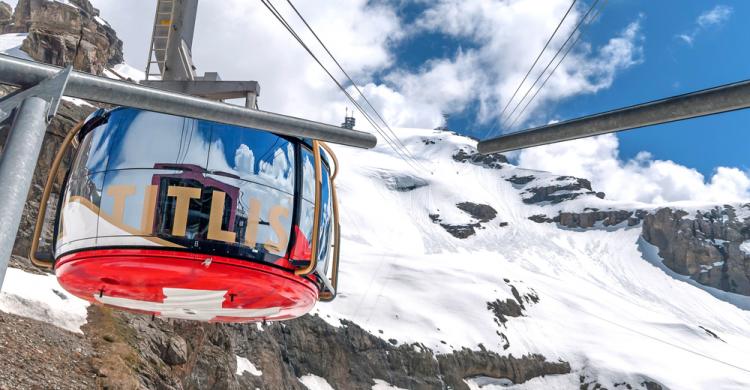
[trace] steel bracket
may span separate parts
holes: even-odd
[[[48,105],[45,121],[49,123],[56,114],[73,67],[69,66],[53,76],[40,82],[32,87],[24,89],[20,89],[9,95],[0,98],[0,123],[7,121],[18,106],[28,97],[38,97],[46,101]]]

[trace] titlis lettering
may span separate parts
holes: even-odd
[[[191,199],[201,199],[201,188],[181,186],[168,186],[167,191],[167,197],[174,198],[174,215],[171,227],[171,235],[185,238]],[[221,241],[233,244],[237,242],[237,233],[230,230],[223,230],[221,225],[224,213],[226,193],[215,189],[212,193],[207,235],[208,239]],[[277,251],[286,246],[288,238],[288,233],[281,220],[283,218],[288,219],[290,215],[288,207],[277,205],[270,208],[268,218],[269,224],[276,236],[277,241],[269,240],[262,244],[268,251]],[[113,198],[112,219],[115,224],[124,224],[123,220],[127,198],[137,193],[135,185],[110,185],[104,193]],[[144,195],[140,231],[148,235],[153,233],[154,212],[157,204],[158,186],[154,185],[146,185]],[[259,200],[250,198],[245,234],[242,243],[250,247],[255,247],[257,243],[258,227],[260,223],[261,204]]]

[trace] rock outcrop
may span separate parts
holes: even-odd
[[[522,176],[515,175],[505,180],[512,183],[518,188],[523,189],[523,202],[527,204],[557,204],[566,201],[573,200],[585,195],[593,195],[599,198],[604,199],[605,193],[593,191],[589,180],[568,176],[546,177],[538,177],[534,175]]]
[[[503,165],[508,163],[507,157],[499,153],[493,153],[484,155],[479,153],[473,149],[462,148],[455,152],[452,157],[454,161],[464,163],[469,163],[491,169],[502,169]]]
[[[7,18],[8,5],[0,6],[0,30],[4,33],[29,33],[20,48],[35,60],[59,66],[73,65],[75,69],[99,75],[109,66],[113,66],[123,62],[122,42],[111,27],[99,17],[99,11],[87,0],[50,1],[45,0],[19,0],[12,18]]]
[[[420,344],[398,346],[372,335],[350,321],[335,328],[319,317],[309,315],[293,321],[264,325],[217,325],[175,321],[152,320],[147,317],[114,312],[106,309],[92,308],[92,316],[108,318],[103,323],[117,324],[90,330],[89,335],[106,344],[121,356],[130,356],[130,370],[124,369],[116,359],[105,360],[109,355],[98,361],[98,385],[115,389],[136,382],[144,388],[225,389],[255,388],[268,389],[305,389],[297,379],[309,373],[321,377],[337,389],[371,389],[377,378],[399,387],[414,389],[433,389],[440,388],[469,389],[463,379],[478,375],[509,379],[515,383],[521,383],[538,376],[570,373],[569,363],[547,361],[542,355],[502,356],[484,349],[474,350],[463,349],[447,354],[437,354]],[[262,374],[257,376],[247,372],[237,373],[237,356],[248,359]],[[178,347],[177,356],[172,356],[175,340],[187,348]],[[106,374],[114,371],[119,366],[119,376],[111,378]],[[103,340],[106,334],[111,341]]]
[[[463,224],[448,223],[444,222],[440,215],[436,213],[429,214],[429,218],[435,223],[439,225],[456,238],[463,239],[467,238],[475,234],[477,229],[483,229],[484,224],[494,219],[497,215],[497,211],[489,205],[473,203],[474,202],[462,202],[455,205],[457,208],[467,214],[471,217],[471,221]],[[507,226],[507,222],[502,222],[498,225],[502,227]]]
[[[643,239],[657,247],[665,265],[674,271],[688,276],[702,284],[735,293],[750,295],[750,253],[744,249],[743,243],[750,240],[750,218],[739,218],[736,208],[729,205],[705,211],[698,211],[693,214],[680,210],[664,208],[646,216],[643,223]],[[743,209],[750,209],[750,205],[743,205]]]
[[[648,213],[644,210],[638,210],[634,211],[628,210],[600,210],[593,208],[585,208],[583,212],[578,213],[574,212],[559,212],[557,216],[552,217],[542,214],[530,216],[529,219],[535,222],[542,223],[557,223],[562,227],[574,229],[588,229],[598,227],[609,228],[623,225],[629,227],[635,226],[639,224]]]

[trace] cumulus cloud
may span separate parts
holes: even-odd
[[[750,200],[750,178],[747,173],[736,168],[718,167],[710,178],[706,178],[700,172],[668,160],[656,160],[647,152],[641,152],[633,159],[625,160],[619,159],[619,142],[614,133],[600,136],[522,150],[518,157],[518,164],[526,168],[545,170],[561,174],[572,175],[591,179],[593,186],[598,190],[604,191],[610,199],[629,201],[638,201],[657,204],[665,202],[689,200],[711,202],[736,202]]]
[[[549,1],[543,8],[533,1],[470,0],[440,0],[433,3],[416,23],[418,29],[440,33],[477,43],[476,47],[461,51],[452,59],[428,63],[420,73],[411,75],[408,81],[421,85],[429,84],[436,72],[451,75],[446,69],[455,68],[458,74],[471,75],[460,80],[464,88],[479,104],[479,123],[486,123],[499,120],[499,114],[522,80],[528,69],[571,2],[562,0]],[[642,38],[639,19],[632,22],[602,47],[593,47],[584,40],[566,59],[550,79],[544,90],[532,104],[523,119],[550,102],[583,93],[593,93],[611,86],[617,73],[641,62],[643,57]],[[553,41],[521,89],[521,95],[515,98],[518,102],[566,39],[584,13],[582,9],[574,8]],[[465,98],[446,100],[445,111],[460,111],[472,100]]]
[[[725,5],[717,5],[712,8],[701,13],[696,19],[694,28],[691,31],[678,34],[677,37],[689,45],[692,45],[697,36],[706,29],[722,25],[728,21],[733,12],[733,8]]]
[[[479,121],[486,124],[496,118],[499,105],[508,98],[570,4],[570,0],[550,0],[541,8],[536,0],[440,0],[432,2],[418,2],[423,11],[414,22],[405,23],[399,15],[397,2],[360,0],[328,0],[311,2],[297,2],[297,6],[390,124],[395,127],[434,127],[442,123],[442,113],[457,113],[475,106],[479,108]],[[224,80],[258,80],[261,84],[260,108],[332,123],[340,123],[346,107],[352,107],[318,66],[261,4],[244,0],[200,1],[193,52],[199,71],[219,71]],[[532,109],[539,111],[548,102],[609,87],[617,72],[639,62],[639,26],[636,22],[602,47],[590,47],[584,38],[577,49],[558,70]],[[154,4],[152,0],[117,1],[91,0],[124,40],[126,61],[139,69],[145,64]],[[416,68],[402,69],[394,50],[405,39],[417,39],[426,32],[456,38],[464,46],[447,55],[437,54]],[[329,69],[336,68],[284,1],[275,1],[276,6]],[[554,49],[561,43],[582,15],[581,9],[576,8],[570,13],[569,20],[559,33],[562,38],[552,43]],[[368,129],[366,122],[357,113],[359,129]],[[343,75],[336,73],[340,81],[344,81]]]

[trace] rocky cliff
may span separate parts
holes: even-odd
[[[59,66],[73,65],[75,69],[100,75],[107,66],[113,66],[123,62],[122,43],[114,31],[99,15],[99,11],[92,6],[88,0],[49,1],[45,0],[19,0],[14,12],[10,15],[10,6],[6,3],[0,2],[0,30],[4,33],[28,33],[21,49],[35,60]]]
[[[657,247],[665,265],[678,273],[689,276],[702,284],[738,294],[750,295],[750,251],[742,245],[750,239],[750,215],[744,218],[737,215],[741,213],[746,215],[750,208],[749,204],[736,208],[728,205],[707,210],[690,212],[668,208],[663,208],[646,216],[643,225],[643,238]]]

